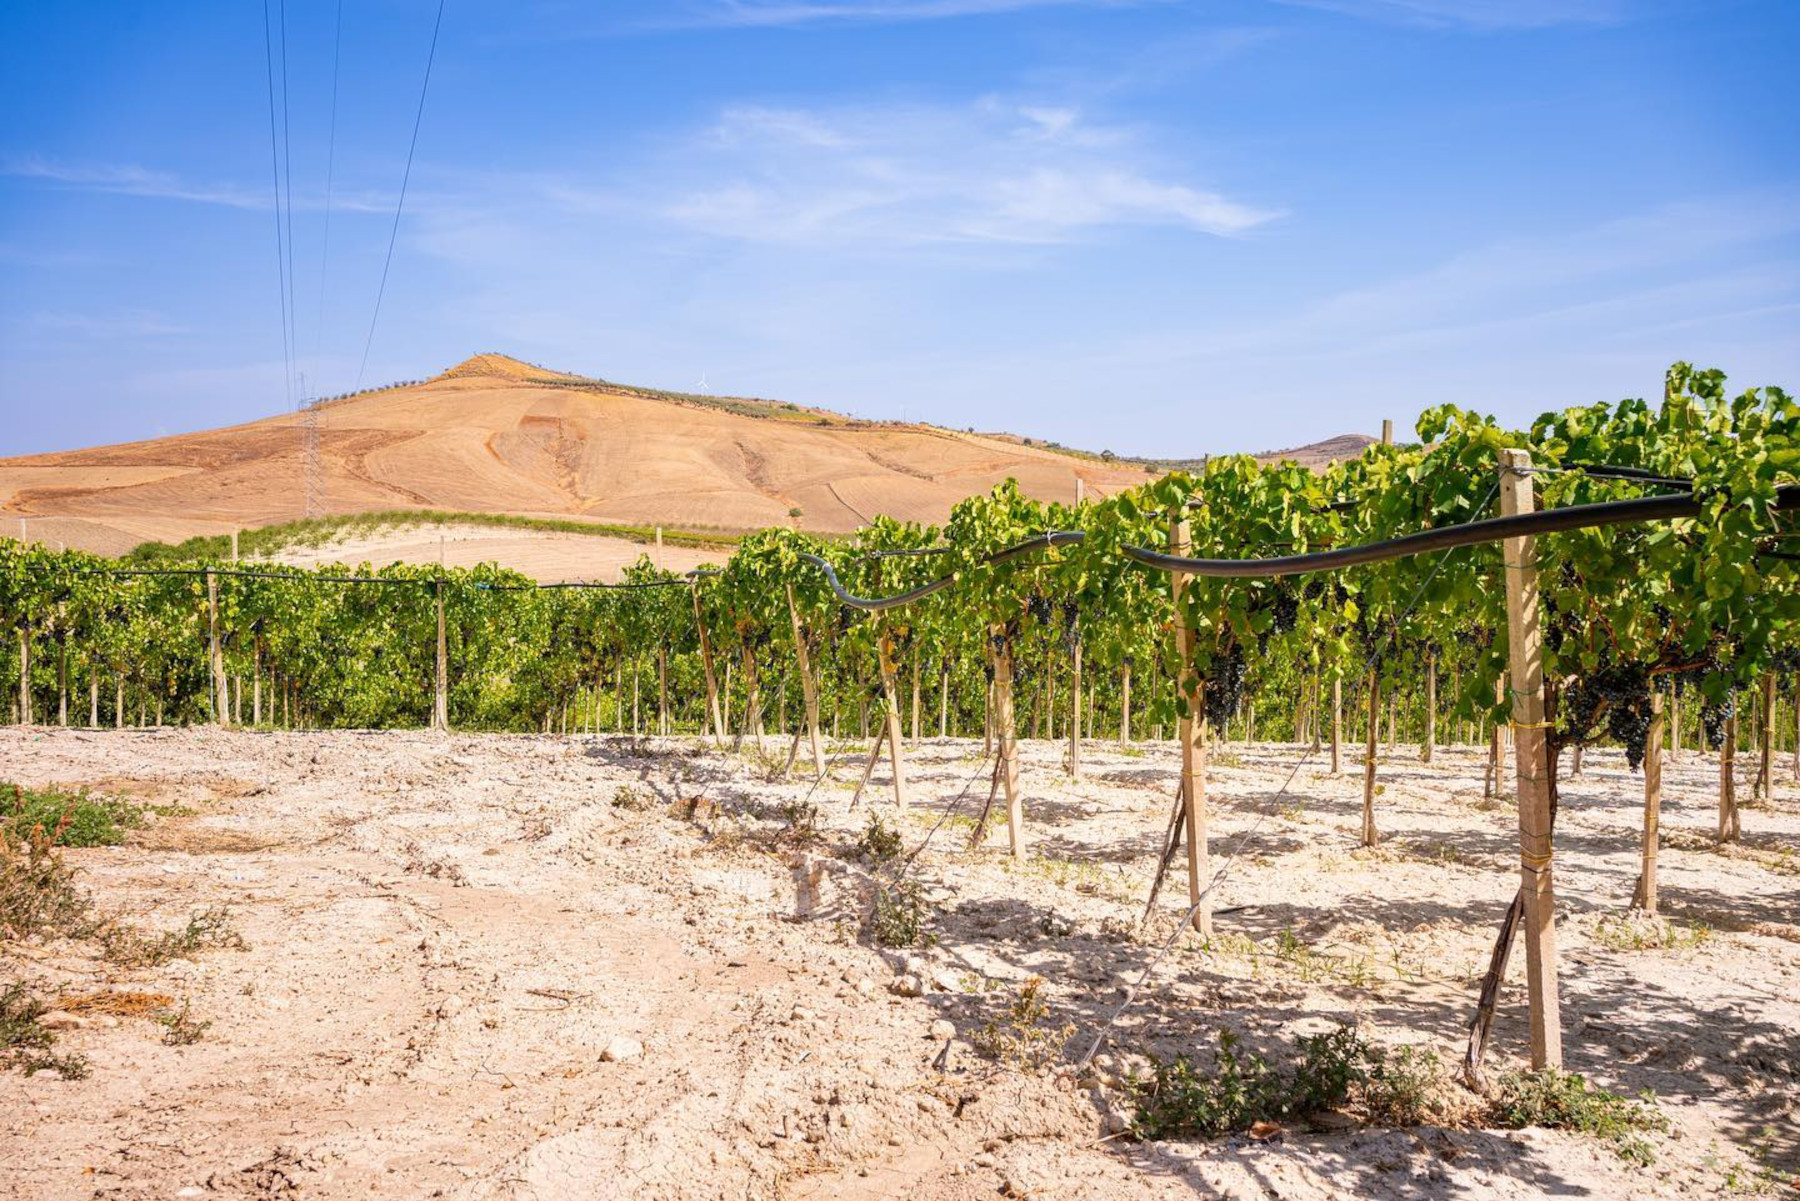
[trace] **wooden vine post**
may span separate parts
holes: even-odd
[[[436,629],[433,728],[448,731],[447,641],[446,619],[443,592],[443,582],[441,577],[434,582],[434,601]]]
[[[1531,1061],[1534,1070],[1562,1067],[1560,1010],[1557,992],[1558,967],[1554,919],[1553,856],[1548,724],[1546,720],[1541,618],[1535,537],[1523,536],[1504,540],[1509,659],[1520,838],[1522,918],[1527,957]],[[1527,515],[1536,509],[1529,451],[1513,449],[1501,451],[1501,509],[1503,516]]]
[[[1120,718],[1118,743],[1120,750],[1130,747],[1130,731],[1132,664],[1128,661],[1122,666],[1121,687]]]
[[[1015,859],[1024,859],[1026,850],[1026,838],[1021,794],[1019,790],[1013,697],[1012,649],[1003,625],[995,625],[992,632],[994,676],[990,689],[993,700],[991,730],[998,743],[998,770],[1006,795],[1010,854]]]
[[[1182,758],[1181,787],[1187,833],[1188,888],[1193,928],[1204,938],[1212,937],[1211,900],[1203,895],[1210,882],[1207,802],[1205,788],[1205,723],[1203,706],[1203,686],[1193,666],[1194,635],[1181,606],[1189,575],[1177,571],[1171,574],[1172,593],[1176,608],[1176,630],[1178,649],[1177,683],[1182,700],[1177,728]],[[1189,529],[1185,514],[1178,513],[1171,521],[1169,554],[1183,558],[1189,552]]]
[[[1367,701],[1367,733],[1365,750],[1361,845],[1365,847],[1375,847],[1379,841],[1374,818],[1374,803],[1377,771],[1380,705],[1379,673],[1376,667],[1371,666],[1366,675]]]
[[[698,593],[698,580],[689,586],[702,654],[702,662],[707,692],[708,709],[716,743],[722,747],[725,741],[724,723],[719,701],[719,695],[710,640],[706,629]]]
[[[1343,706],[1341,674],[1334,678],[1332,694],[1331,745],[1331,774],[1335,776],[1341,774],[1342,714]]]
[[[1726,718],[1719,760],[1719,796],[1718,841],[1722,843],[1739,841],[1741,827],[1735,791],[1735,759],[1738,736],[1738,722],[1734,698],[1731,716]]]
[[[209,665],[211,677],[215,723],[221,727],[230,725],[229,701],[225,676],[220,638],[217,578],[209,569],[205,575],[208,604]]]
[[[1423,762],[1428,764],[1433,761],[1436,739],[1437,677],[1435,652],[1428,649],[1426,663],[1426,685],[1423,742],[1421,756]]]
[[[1761,680],[1761,703],[1759,727],[1760,750],[1757,795],[1766,801],[1772,796],[1773,763],[1773,734],[1775,718],[1775,680],[1772,672],[1765,672]]]
[[[812,673],[809,651],[799,614],[793,586],[790,582],[785,588],[792,625],[798,667],[801,678],[808,730],[816,774],[822,777],[826,771],[820,732],[820,711],[817,685]]]
[[[882,625],[878,655],[884,701],[884,715],[896,803],[904,807],[909,802],[902,739],[903,735],[897,667],[894,660],[891,634],[884,618]]]
[[[1078,632],[1074,640],[1072,655],[1072,676],[1070,700],[1069,748],[1068,752],[1070,776],[1078,780],[1082,777],[1080,757],[1082,730],[1081,700],[1082,696],[1083,648]]]
[[[19,723],[23,725],[29,725],[33,723],[31,680],[30,631],[29,621],[21,621],[18,630],[20,672],[19,677],[19,699],[18,703]],[[23,518],[20,523],[23,532]]]
[[[1646,741],[1644,763],[1644,808],[1641,868],[1632,904],[1651,915],[1656,915],[1658,901],[1656,876],[1659,836],[1663,734],[1663,698],[1660,688],[1651,693],[1651,719]]]

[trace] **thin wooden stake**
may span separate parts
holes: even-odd
[[[712,651],[698,596],[698,584],[694,583],[690,589],[701,649],[709,712],[716,744],[723,748],[725,741],[724,720],[720,709],[719,696]]]
[[[1735,696],[1732,714],[1726,719],[1719,763],[1719,803],[1718,840],[1722,843],[1739,841],[1741,826],[1735,794],[1735,761],[1738,726]]]
[[[994,653],[994,731],[999,751],[1000,778],[1006,793],[1010,855],[1015,859],[1024,859],[1026,852],[1026,837],[1022,799],[1018,784],[1017,751],[1012,683],[1013,679],[1011,643],[1004,638],[1004,627],[997,627],[995,633],[1002,635]]]
[[[446,618],[443,591],[443,580],[435,581],[434,589],[436,628],[433,728],[443,731],[448,731],[447,635]]]
[[[1657,876],[1661,790],[1663,727],[1663,697],[1659,688],[1651,694],[1651,721],[1646,742],[1644,764],[1644,809],[1641,866],[1633,903],[1650,915],[1656,915],[1658,905]]]
[[[811,668],[809,651],[792,584],[786,584],[786,592],[795,642],[797,662],[802,682],[808,733],[817,776],[822,777],[826,771],[820,729],[820,712],[818,690]]]
[[[1375,847],[1379,840],[1374,818],[1374,801],[1377,775],[1380,698],[1379,678],[1376,670],[1372,666],[1366,675],[1368,725],[1365,752],[1362,822],[1360,846]]]
[[[908,798],[900,705],[901,696],[891,636],[884,622],[882,629],[878,655],[883,692],[884,721],[887,731],[895,800],[902,808],[908,805]]]
[[[215,722],[222,727],[230,726],[229,705],[220,638],[217,578],[209,569],[205,576],[208,601],[208,619],[209,663],[211,675]]]

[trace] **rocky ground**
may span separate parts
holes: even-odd
[[[1800,1154],[1800,785],[1745,811],[1741,846],[1713,846],[1715,760],[1689,751],[1667,767],[1662,893],[1677,945],[1649,948],[1623,914],[1636,872],[1641,783],[1614,753],[1590,754],[1583,776],[1565,781],[1557,842],[1567,1063],[1617,1092],[1653,1090],[1670,1124],[1646,1169],[1584,1134],[1446,1124],[1387,1130],[1349,1116],[1210,1141],[1137,1142],[1121,1129],[1131,1106],[1119,1082],[1153,1056],[1188,1051],[1207,1063],[1223,1029],[1254,1049],[1346,1022],[1384,1046],[1414,1045],[1454,1062],[1517,867],[1516,818],[1508,804],[1483,800],[1478,753],[1396,747],[1382,766],[1381,847],[1357,849],[1361,772],[1330,773],[1292,746],[1221,747],[1212,774],[1214,863],[1232,856],[1213,941],[1178,940],[1085,1074],[1069,1071],[1175,928],[1186,884],[1175,876],[1147,926],[1139,923],[1172,797],[1173,747],[1087,746],[1082,780],[1066,776],[1060,744],[1024,743],[1030,855],[1010,859],[1001,823],[977,852],[966,849],[989,780],[980,742],[930,740],[910,749],[912,805],[896,810],[884,768],[852,807],[863,747],[841,747],[827,783],[780,782],[768,759],[669,741],[455,734],[0,730],[0,780],[86,785],[154,807],[125,847],[67,851],[100,908],[153,931],[179,929],[194,913],[225,906],[237,936],[154,967],[122,967],[90,942],[0,944],[0,986],[18,980],[63,1005],[57,1049],[87,1058],[86,1079],[0,1074],[0,1195],[37,1198],[202,1196],[642,1198],[1634,1197],[1784,1193]],[[899,870],[855,853],[873,812],[897,830],[922,892],[922,946],[883,949],[866,921],[875,882]],[[1523,1057],[1522,953],[1504,993],[1489,1062],[1497,1074]],[[187,1042],[112,995],[162,997],[197,1036]],[[1043,1013],[1025,1026],[1008,1018],[1035,976]]]

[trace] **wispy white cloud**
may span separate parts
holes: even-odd
[[[41,181],[84,191],[212,205],[249,210],[267,210],[273,206],[272,192],[266,187],[256,188],[230,183],[196,183],[169,172],[157,171],[130,164],[69,164],[34,156],[0,161],[0,175]],[[392,211],[393,198],[346,190],[333,194],[331,207],[344,211],[371,212]],[[294,196],[295,207],[305,209],[323,208],[324,194],[308,192]]]
[[[872,249],[934,243],[1058,244],[1116,226],[1161,226],[1220,236],[1238,235],[1277,216],[1272,209],[1226,197],[1159,163],[1138,130],[1089,121],[1073,106],[1017,104],[989,98],[968,105],[807,109],[734,106],[660,168],[662,183],[647,200],[668,222],[707,234],[746,242],[829,243]]]
[[[1329,11],[1356,18],[1436,28],[1461,28],[1486,31],[1533,29],[1562,25],[1609,25],[1624,22],[1645,6],[1644,0],[1278,0],[1283,4]]]
[[[708,28],[776,27],[828,23],[891,23],[988,16],[1051,8],[1123,8],[1170,2],[1166,0],[690,0],[670,7],[670,11],[657,20],[658,24]]]
[[[85,339],[153,338],[178,336],[194,333],[194,329],[171,320],[164,315],[150,310],[134,309],[111,313],[75,313],[56,311],[41,311],[31,314],[26,321],[27,328],[40,334],[67,335]]]

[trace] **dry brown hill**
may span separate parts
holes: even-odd
[[[1080,479],[1088,496],[1101,496],[1148,478],[1142,464],[1109,462],[1006,438],[903,423],[870,422],[775,401],[688,395],[629,388],[534,366],[503,355],[482,353],[423,383],[361,393],[317,406],[322,507],[332,515],[407,508],[517,514],[691,529],[747,530],[798,519],[801,528],[824,532],[850,531],[876,512],[911,520],[942,521],[956,501],[1010,476],[1036,498],[1070,501]],[[145,539],[171,540],[291,520],[304,515],[303,438],[299,416],[286,414],[237,426],[147,441],[0,460],[0,514],[31,517],[32,535],[115,554]]]

